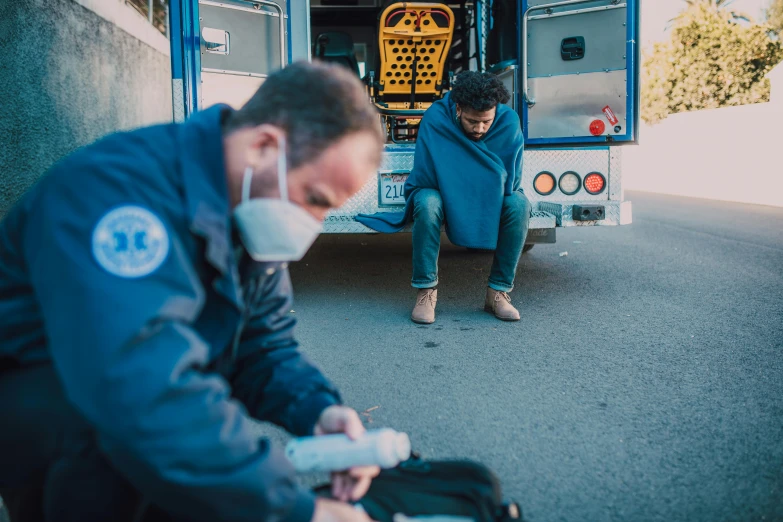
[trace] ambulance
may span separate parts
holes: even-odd
[[[324,233],[375,233],[354,219],[356,215],[399,210],[404,207],[403,185],[413,165],[417,128],[428,106],[449,91],[460,71],[479,70],[498,75],[513,95],[507,104],[519,113],[525,140],[522,187],[533,206],[526,251],[537,243],[555,243],[558,227],[623,225],[632,223],[632,203],[625,200],[622,183],[621,147],[637,143],[639,126],[640,0],[480,0],[456,2],[405,2],[380,0],[171,0],[170,10],[173,110],[175,121],[181,121],[197,111],[220,102],[239,108],[257,90],[268,74],[295,61],[316,59],[343,64],[365,83],[368,97],[375,103],[388,137],[378,175],[348,202],[326,216]],[[315,85],[301,96],[313,96],[319,88]]]

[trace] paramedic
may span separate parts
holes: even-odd
[[[188,121],[114,134],[78,151],[56,164],[0,223],[0,490],[15,521],[120,521],[158,512],[174,520],[293,521],[370,520],[344,501],[361,498],[378,468],[359,468],[333,477],[334,500],[320,500],[296,483],[294,470],[281,451],[257,433],[251,418],[272,422],[299,436],[343,432],[356,439],[364,430],[357,412],[342,405],[336,389],[299,351],[293,335],[292,288],[286,263],[300,259],[317,236],[327,210],[341,205],[367,182],[379,165],[383,140],[378,119],[359,80],[341,68],[299,62],[271,75],[243,108],[236,111],[221,105],[196,113]],[[320,96],[301,96],[316,84]]]
[[[356,217],[361,223],[382,232],[396,232],[412,219],[413,266],[412,285],[418,292],[411,316],[412,321],[425,324],[434,323],[438,281],[438,262],[442,227],[445,223],[447,236],[452,243],[470,248],[495,250],[485,296],[484,309],[502,320],[517,321],[521,316],[512,304],[509,293],[513,288],[517,266],[527,235],[531,206],[520,187],[522,166],[523,140],[519,116],[505,104],[511,96],[500,80],[492,74],[467,71],[459,74],[452,90],[425,111],[418,134],[413,168],[404,188],[406,207],[402,213],[382,213]]]

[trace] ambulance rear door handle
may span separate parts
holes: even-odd
[[[566,61],[578,60],[584,58],[586,51],[585,38],[581,36],[576,36],[574,37],[569,37],[562,40],[561,45],[561,58]]]

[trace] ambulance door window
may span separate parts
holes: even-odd
[[[197,89],[200,110],[218,103],[225,103],[238,109],[253,95],[269,73],[282,67],[286,61],[286,6],[284,0],[219,0],[198,0],[198,19],[200,39],[199,57],[200,63],[200,81]]]

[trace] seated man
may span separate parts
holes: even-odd
[[[520,121],[516,112],[502,104],[509,100],[510,94],[499,79],[492,74],[467,71],[459,75],[452,91],[428,108],[421,122],[415,152],[414,166],[405,186],[406,207],[402,213],[385,213],[358,216],[357,220],[379,232],[399,232],[409,220],[413,219],[413,287],[419,289],[411,319],[417,323],[429,324],[434,322],[438,280],[437,262],[440,248],[441,226],[445,223],[447,236],[453,244],[470,248],[495,250],[485,301],[485,310],[503,320],[514,321],[520,318],[508,294],[513,288],[517,265],[526,239],[531,207],[520,186],[523,149],[523,139]]]

